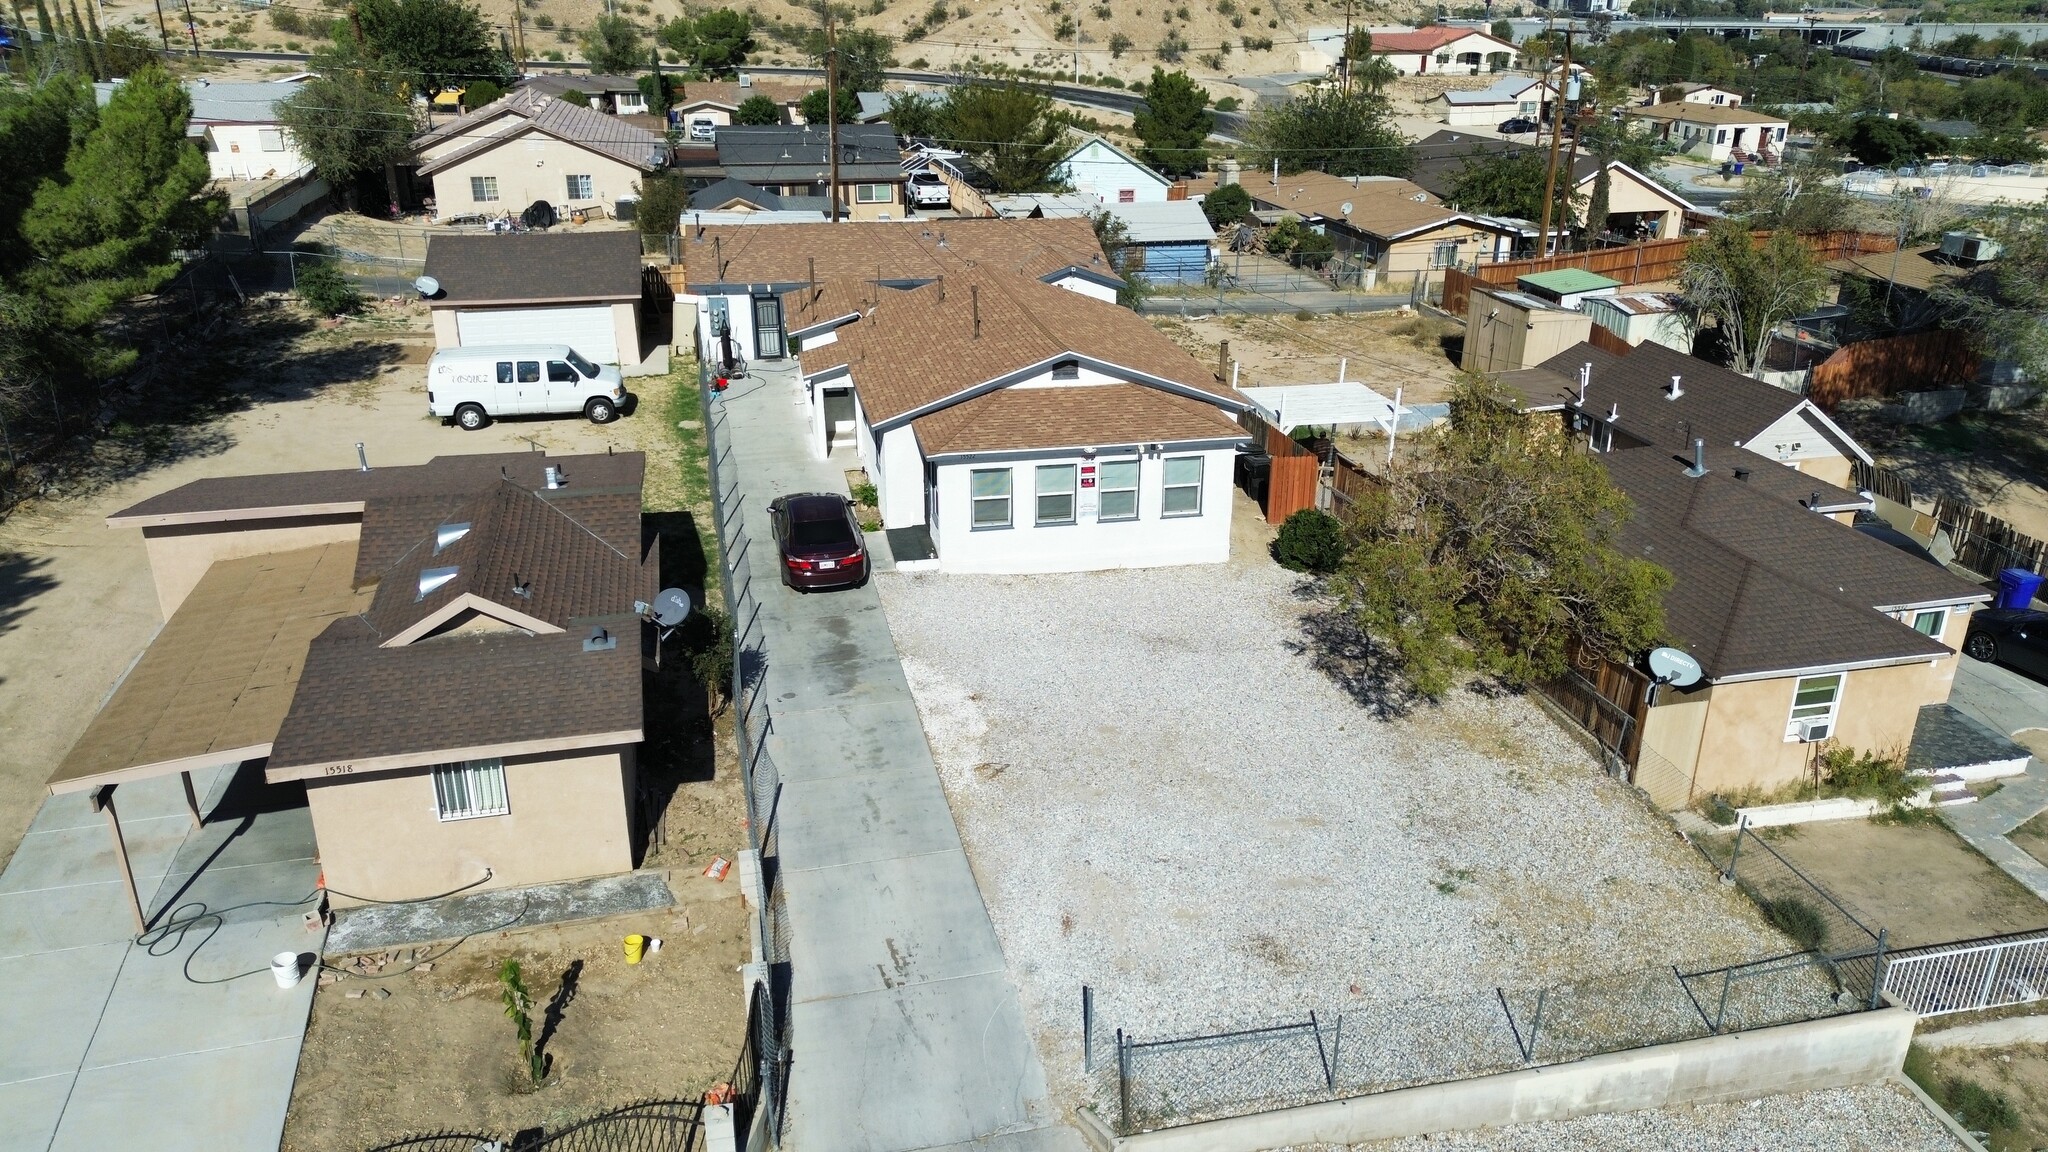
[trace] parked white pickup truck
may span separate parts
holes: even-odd
[[[950,188],[938,173],[926,169],[912,174],[908,182],[908,188],[911,204],[916,207],[944,207],[950,205]]]
[[[498,416],[581,413],[594,423],[608,423],[632,403],[618,367],[596,365],[566,345],[475,346],[437,351],[429,361],[428,398],[430,414],[474,432]]]

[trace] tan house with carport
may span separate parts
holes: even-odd
[[[597,363],[618,364],[630,376],[644,362],[640,312],[644,290],[639,233],[632,231],[570,232],[503,235],[454,234],[433,236],[428,245],[425,271],[438,288],[426,301],[432,316],[437,349],[513,344],[564,343]]]
[[[423,465],[198,480],[114,514],[109,526],[143,530],[167,623],[51,778],[51,792],[90,791],[109,800],[118,783],[208,766],[260,762],[270,783],[304,781],[324,874],[332,889],[378,900],[415,898],[465,886],[516,886],[619,872],[633,867],[637,745],[641,742],[643,625],[635,603],[652,600],[659,550],[643,546],[639,507],[644,458],[638,454],[561,457],[517,453],[438,457]]]
[[[1697,213],[1697,207],[1654,178],[1618,160],[1606,164],[1609,180],[1607,234],[1629,238],[1669,238],[1682,234],[1686,213]],[[1453,191],[1459,174],[1471,163],[1519,155],[1547,157],[1548,148],[1460,128],[1444,128],[1412,145],[1413,167],[1407,179],[1457,207]],[[1574,221],[1582,227],[1602,166],[1593,156],[1581,155],[1571,160],[1569,171],[1574,197]]]
[[[1436,282],[1449,266],[1508,259],[1523,235],[1519,223],[1461,212],[1445,205],[1440,197],[1406,180],[1378,177],[1342,177],[1311,171],[1281,177],[1277,185],[1269,179],[1244,182],[1256,210],[1294,214],[1332,240],[1339,255],[1355,258],[1379,278],[1403,282],[1420,278]]]
[[[469,216],[517,216],[536,201],[548,202],[564,220],[577,210],[598,209],[615,216],[619,198],[636,196],[641,178],[667,166],[668,148],[664,137],[610,115],[563,101],[529,88],[520,88],[493,102],[420,135],[412,143],[419,162],[417,175],[433,183],[437,220]]]

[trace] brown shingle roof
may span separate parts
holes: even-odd
[[[1694,123],[1721,125],[1780,125],[1790,123],[1785,118],[1758,111],[1746,106],[1717,105],[1675,101],[1648,107],[1627,109],[1628,116],[1644,119],[1662,121],[1684,121]]]
[[[678,84],[672,105],[680,109],[711,104],[734,110],[753,95],[761,95],[780,105],[798,103],[813,88],[799,84],[782,84],[754,79],[745,88],[736,81],[688,81]]]
[[[1389,240],[1453,221],[1472,219],[1444,205],[1442,199],[1410,181],[1361,178],[1358,182],[1320,172],[1310,171],[1282,177],[1277,188],[1268,179],[1245,182],[1246,189],[1260,206],[1341,221],[1353,229]]]
[[[433,236],[428,245],[425,273],[440,282],[442,292],[428,303],[431,308],[515,302],[607,302],[638,301],[642,295],[640,234],[633,231],[528,233],[511,235],[447,234]]]
[[[666,146],[665,139],[614,116],[554,98],[535,90],[522,88],[414,139],[413,149],[421,151],[462,138],[470,143],[423,163],[417,171],[422,177],[495,148],[530,131],[537,131],[648,172],[658,168]],[[485,128],[506,115],[518,117],[525,123],[487,134]]]
[[[1070,266],[1113,277],[1088,219],[1073,218],[1029,220],[974,219],[966,220],[710,226],[684,228],[683,253],[687,283],[693,288],[715,284],[770,284],[784,290],[799,284],[843,278],[862,278],[917,282],[981,266],[1037,278]]]
[[[952,274],[920,289],[886,293],[867,316],[840,329],[837,343],[803,354],[803,371],[810,376],[839,365],[849,366],[870,421],[880,424],[1031,366],[1073,354],[1165,380],[1214,397],[1227,406],[1241,403],[1211,372],[1142,318],[1126,309],[1025,277],[976,270]]]
[[[957,453],[1067,448],[1154,442],[1172,443],[1245,437],[1244,428],[1212,404],[1166,393],[1146,385],[1120,384],[1058,389],[1004,389],[977,397],[912,421],[920,446],[927,455]]]
[[[1667,631],[1714,679],[1860,663],[1932,658],[1951,654],[1946,646],[1879,612],[1876,607],[1981,600],[1986,594],[1975,585],[1733,475],[1743,453],[1727,447],[1708,450],[1709,473],[1696,479],[1684,475],[1685,463],[1653,448],[1599,456],[1615,484],[1629,496],[1634,511],[1616,541],[1625,552],[1663,565],[1677,581],[1665,598]]]
[[[1839,273],[1880,281],[1887,281],[1924,292],[1962,277],[1977,269],[1944,262],[1940,258],[1940,244],[1930,244],[1903,249],[1896,253],[1872,253],[1831,261],[1826,267]]]

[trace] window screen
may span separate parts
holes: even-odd
[[[572,200],[585,200],[593,198],[593,178],[589,175],[566,175],[567,197]]]
[[[470,181],[473,201],[480,202],[493,202],[499,199],[497,177],[472,177]]]
[[[1187,516],[1201,514],[1201,489],[1203,461],[1201,457],[1181,457],[1165,459],[1162,504],[1162,516]]]
[[[1035,523],[1039,525],[1072,524],[1075,520],[1075,500],[1076,466],[1071,464],[1040,466],[1036,468],[1035,490],[1036,500]]]
[[[1136,520],[1138,515],[1139,462],[1135,460],[1102,463],[1099,468],[1099,503],[1098,520],[1107,522]]]
[[[974,470],[971,475],[972,525],[976,529],[1010,527],[1011,521],[1012,472],[1008,469]]]

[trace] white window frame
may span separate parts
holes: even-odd
[[[470,186],[473,203],[489,203],[496,202],[500,199],[497,176],[471,176]]]
[[[1014,524],[1014,472],[1011,468],[970,469],[969,480],[970,512],[970,531],[1008,530]],[[991,476],[1000,475],[1003,479],[1003,490],[1001,494],[980,495],[976,491],[976,479],[984,475]],[[984,523],[979,513],[981,504],[1001,502],[1003,514],[1000,522],[992,520]]]
[[[1937,608],[1917,610],[1902,614],[1904,621],[1918,632],[1935,639],[1940,640],[1945,632],[1949,610],[1946,606]],[[1930,632],[1920,627],[1921,622],[1929,617],[1934,617],[1934,630]]]
[[[286,150],[284,139],[284,131],[280,128],[258,128],[260,151],[267,152],[282,152]]]
[[[1834,672],[1800,677],[1795,680],[1784,738],[1786,742],[1799,741],[1798,723],[1803,720],[1823,720],[1828,724],[1830,736],[1834,735],[1839,723],[1840,704],[1846,687],[1846,672]],[[1801,693],[1809,683],[1831,679],[1835,682],[1832,698],[1825,704],[1800,705],[1798,701]]]
[[[1035,466],[1034,472],[1034,527],[1067,526],[1078,522],[1078,467],[1074,463]],[[1048,517],[1045,512],[1045,501],[1049,498],[1056,500],[1064,498],[1066,502],[1064,515]],[[1056,486],[1048,488],[1048,479]],[[1064,487],[1057,487],[1061,482],[1064,475]]]
[[[1162,491],[1161,518],[1197,517],[1202,515],[1202,492],[1206,461],[1201,455],[1168,457],[1162,461]],[[1196,469],[1196,478],[1192,484],[1174,484],[1166,482],[1172,465],[1184,461],[1192,461]],[[1173,492],[1192,489],[1195,503],[1191,509],[1173,510],[1168,506]]]
[[[862,204],[885,204],[894,202],[893,185],[884,183],[878,184],[856,184],[855,189],[855,202]]]
[[[568,192],[567,199],[572,201],[594,199],[594,176],[587,174],[565,174],[565,186]]]
[[[1101,462],[1098,471],[1098,505],[1097,522],[1118,523],[1133,522],[1139,519],[1139,506],[1142,464],[1136,457],[1126,460],[1110,460]],[[1128,493],[1130,497],[1130,511],[1126,514],[1111,514],[1108,510],[1110,495]],[[1109,485],[1112,468],[1130,468],[1130,479],[1128,484]]]
[[[437,819],[444,822],[500,816],[509,813],[509,800],[502,759],[492,758],[434,765],[430,774],[435,794]]]

